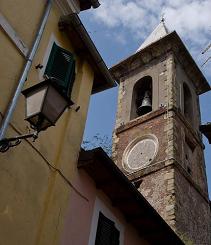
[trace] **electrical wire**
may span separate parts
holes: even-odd
[[[36,149],[36,148],[29,140],[25,139],[26,143],[27,141],[29,145],[30,143],[30,145],[40,156],[52,171],[57,172],[68,185],[82,198],[88,202],[89,202],[89,199],[85,196],[78,190],[77,189],[71,182],[64,174],[59,168],[57,168],[51,164],[43,154]],[[14,130],[19,134],[21,134],[21,133],[15,126],[10,123],[10,125],[13,129]],[[3,115],[0,111],[0,115],[2,119],[3,117]]]

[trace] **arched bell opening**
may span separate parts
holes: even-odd
[[[193,101],[191,92],[188,86],[184,82],[183,87],[183,98],[184,102],[183,107],[184,111],[184,115],[187,119],[188,121],[192,123],[193,119]]]
[[[150,76],[145,76],[136,83],[133,89],[132,103],[131,114],[131,119],[134,119],[140,116],[142,116],[152,111],[152,77]]]

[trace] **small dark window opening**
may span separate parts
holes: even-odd
[[[194,152],[196,145],[197,144],[193,141],[194,140],[186,135],[185,137],[185,141],[188,147],[190,148],[192,152]]]
[[[184,115],[191,123],[193,119],[193,109],[192,96],[189,88],[184,82],[183,86],[184,100]]]
[[[54,43],[49,57],[47,65],[45,70],[44,75],[49,78],[52,78],[52,80],[60,92],[65,96],[70,97],[71,92],[75,78],[75,60],[72,53],[60,47]]]
[[[187,167],[187,171],[190,175],[192,173],[191,169],[188,165]]]
[[[142,116],[152,111],[152,78],[149,76],[145,76],[136,83],[133,90],[132,104],[131,113],[131,119],[133,119],[137,117]]]
[[[120,234],[119,230],[115,227],[115,223],[106,217],[100,212],[99,215],[97,230],[95,245],[119,245],[120,243]]]

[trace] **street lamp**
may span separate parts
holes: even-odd
[[[32,138],[35,140],[38,136],[38,132],[45,130],[50,126],[54,126],[57,121],[61,116],[65,109],[74,103],[60,91],[55,82],[55,78],[51,78],[22,91],[22,93],[26,99],[26,120],[30,123],[31,127],[35,130],[33,133],[23,135],[10,138],[6,138],[0,141],[0,152],[5,152],[11,147],[18,145],[21,141],[21,139]]]
[[[72,105],[74,103],[70,99],[64,96],[64,94],[60,93],[58,89],[52,79],[48,79],[27,89],[22,92],[26,99],[26,119],[31,125],[35,129],[39,132],[51,126],[54,126],[56,122],[60,117],[66,108]]]

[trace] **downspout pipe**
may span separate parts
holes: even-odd
[[[24,67],[17,87],[11,102],[5,115],[3,119],[3,120],[0,132],[0,140],[4,139],[5,134],[10,122],[14,111],[16,107],[18,99],[21,93],[21,92],[26,80],[33,61],[35,55],[39,45],[45,26],[47,22],[48,16],[49,16],[52,5],[52,0],[47,0],[44,13],[40,23],[39,29],[38,30],[29,55],[27,58],[27,61]]]

